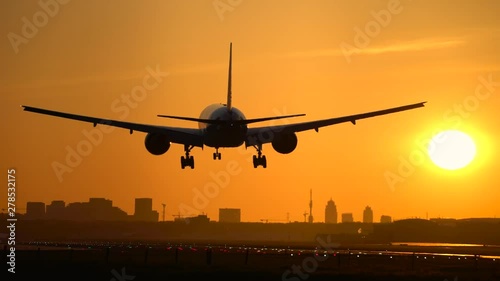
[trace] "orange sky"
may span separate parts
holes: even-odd
[[[313,214],[316,221],[324,221],[324,208],[330,197],[335,201],[339,213],[352,212],[355,220],[361,220],[364,206],[371,205],[377,222],[382,214],[398,219],[413,217],[452,217],[456,218],[500,216],[500,182],[498,161],[500,90],[500,22],[498,1],[322,1],[126,1],[48,1],[45,8],[36,1],[4,1],[0,2],[1,34],[0,53],[2,59],[0,93],[3,121],[1,125],[3,144],[0,149],[2,171],[15,167],[17,178],[17,205],[24,209],[27,201],[87,201],[91,197],[106,197],[129,214],[133,213],[134,197],[151,197],[155,208],[161,213],[161,203],[166,203],[166,220],[184,209],[206,214],[217,221],[219,208],[241,208],[242,221],[283,220],[302,221],[309,202],[309,188],[313,190]],[[250,160],[254,148],[221,149],[222,161],[212,161],[213,148],[193,149],[197,168],[181,170],[179,158],[183,154],[182,145],[173,145],[163,156],[152,156],[144,147],[145,134],[119,129],[103,133],[103,138],[68,172],[58,176],[52,167],[55,162],[66,165],[68,151],[77,149],[93,129],[91,124],[25,112],[20,109],[21,104],[98,117],[162,125],[196,127],[195,123],[157,118],[157,113],[197,117],[206,105],[226,101],[229,42],[233,42],[233,105],[243,111],[247,118],[303,113],[307,116],[274,123],[305,121],[359,113],[428,100],[424,108],[359,121],[355,126],[349,123],[298,133],[299,142],[295,151],[287,155],[277,154],[269,144],[263,147],[269,167],[254,169]],[[471,135],[478,147],[478,154],[471,165],[459,171],[444,171],[432,164],[421,145],[437,131],[451,128],[460,129]],[[129,105],[119,99],[142,84],[149,68],[169,73],[139,101]],[[220,186],[212,176],[230,173],[228,184]],[[6,192],[0,192],[0,202],[7,202]],[[218,185],[220,190],[206,189]]]

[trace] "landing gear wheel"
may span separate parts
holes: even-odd
[[[185,152],[185,156],[181,156],[181,167],[183,170],[186,166],[190,166],[192,170],[193,168],[194,170],[194,157],[189,155],[190,150],[195,146],[191,145],[192,146],[185,145],[184,148]]]
[[[181,155],[181,168],[184,169],[186,165],[186,160],[183,155],[182,157]]]
[[[218,152],[218,148],[216,148],[216,152],[213,153],[213,159],[216,160],[218,159],[219,161],[221,158],[221,154],[222,153]]]
[[[195,157],[191,156],[189,158],[189,166],[192,168],[190,169],[194,169],[194,158]]]
[[[262,155],[262,145],[260,144],[256,146],[254,146],[257,150],[258,155],[254,155],[253,158],[253,164],[254,168],[256,168],[261,165],[265,168],[267,167],[267,160],[265,155]]]

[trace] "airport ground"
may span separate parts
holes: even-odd
[[[318,248],[276,245],[211,245],[204,243],[119,243],[95,242],[79,244],[41,242],[17,246],[15,274],[9,273],[9,280],[25,280],[29,278],[57,280],[191,280],[366,280],[374,281],[407,280],[465,281],[500,280],[500,249],[496,247],[473,246],[455,247],[429,247],[405,245],[344,245],[332,251]],[[4,247],[4,259],[8,254],[8,248]]]

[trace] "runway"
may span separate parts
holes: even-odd
[[[500,280],[500,255],[493,255],[500,250],[496,247],[463,246],[445,252],[446,247],[410,245],[369,245],[329,250],[314,248],[288,247],[267,245],[214,245],[193,243],[139,242],[116,242],[101,242],[71,243],[38,242],[19,246],[16,252],[16,276],[27,276],[36,272],[38,276],[57,278],[72,275],[72,280],[111,280],[115,274],[124,274],[136,277],[132,280],[190,280],[208,277],[219,280],[228,278],[234,280],[432,280],[492,280]]]

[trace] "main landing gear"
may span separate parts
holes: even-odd
[[[190,166],[192,170],[193,168],[194,170],[194,157],[189,155],[189,153],[194,146],[193,145],[189,146],[190,145],[185,145],[184,147],[185,153],[185,157],[183,156],[181,156],[181,167],[183,170],[186,166]]]
[[[216,159],[221,160],[221,154],[222,153],[218,152],[218,148],[216,148],[216,152],[213,153],[213,159],[216,160]]]
[[[256,168],[260,165],[264,167],[262,168],[266,168],[267,167],[267,163],[266,156],[264,155],[262,155],[262,144],[258,144],[257,146],[253,145],[256,149],[258,154],[257,157],[255,154],[253,157],[253,162],[254,168]]]

